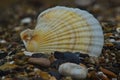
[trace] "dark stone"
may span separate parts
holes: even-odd
[[[66,62],[67,62],[67,61],[60,59],[59,59],[55,61],[51,64],[52,69],[53,68],[58,69],[60,65]]]
[[[51,71],[47,72],[52,76],[53,76],[58,80],[60,80],[62,76],[61,75],[59,72]]]
[[[55,58],[60,59],[64,59],[64,55],[63,52],[55,51],[54,54]]]
[[[40,57],[44,58],[48,58],[47,57],[45,54],[41,53],[35,53],[34,55],[33,53],[31,57],[36,58],[42,58]]]
[[[120,63],[113,63],[112,66],[115,67],[119,67],[120,69]]]
[[[0,52],[0,59],[2,59],[6,57],[8,55],[7,52],[1,51]]]
[[[74,53],[77,55],[80,55],[78,56],[84,58],[88,57],[89,59],[89,55],[88,54],[84,54],[79,52]]]
[[[0,66],[7,62],[7,60],[5,59],[1,59],[0,62]]]
[[[40,77],[35,77],[33,78],[31,79],[33,80],[44,80]]]
[[[0,76],[4,76],[10,74],[10,71],[8,70],[4,71],[0,70]]]
[[[76,54],[69,52],[61,52],[55,51],[54,54],[55,58],[64,60],[68,62],[79,64],[80,63],[80,59],[79,58]]]
[[[16,54],[17,50],[13,50],[8,53],[9,56],[12,55]]]

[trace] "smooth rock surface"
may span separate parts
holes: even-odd
[[[49,59],[45,58],[30,58],[29,57],[28,62],[35,64],[39,64],[38,65],[46,67],[50,66],[50,62]]]
[[[63,75],[67,76],[71,76],[72,78],[79,79],[83,79],[87,77],[88,70],[87,69],[85,66],[77,65],[79,64],[69,63],[63,63],[65,64],[61,64],[58,70],[59,70],[59,74],[60,73]]]

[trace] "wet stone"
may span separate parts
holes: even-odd
[[[47,57],[45,54],[41,53],[34,53],[34,55],[33,53],[31,57],[34,58],[42,58],[40,57],[44,58],[48,58]]]
[[[67,62],[67,61],[60,59],[59,59],[55,61],[51,64],[52,69],[53,68],[58,69],[60,65],[66,62]]]
[[[30,58],[29,57],[28,62],[35,64],[39,64],[38,65],[46,67],[50,66],[50,62],[49,59],[45,58]]]
[[[54,54],[55,58],[64,60],[68,62],[75,63],[79,64],[81,62],[78,56],[71,52],[59,52],[58,51],[54,52]]]
[[[49,71],[48,73],[52,76],[53,76],[58,80],[60,80],[62,76],[59,72],[53,71]]]
[[[31,22],[33,20],[29,17],[25,17],[27,18],[23,18],[21,21],[22,24],[27,24]]]
[[[16,54],[17,50],[13,50],[8,53],[9,56],[12,55]]]
[[[6,57],[8,55],[7,52],[1,51],[0,52],[0,59],[2,59]]]

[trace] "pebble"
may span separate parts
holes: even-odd
[[[11,55],[15,55],[17,51],[18,50],[13,50],[9,52],[8,55],[10,56]]]
[[[62,76],[61,75],[59,72],[55,71],[49,71],[48,73],[52,76],[53,76],[58,80],[60,80]]]
[[[92,4],[95,0],[75,0],[75,3],[80,6],[87,6]]]
[[[41,58],[39,57],[47,58],[47,56],[45,54],[41,53],[34,53],[34,55],[33,53],[31,57],[36,58]]]
[[[1,45],[2,44],[7,43],[7,41],[5,40],[0,40]]]
[[[116,74],[102,67],[100,67],[100,70],[105,74],[109,76],[109,77],[116,78],[118,76]]]
[[[33,20],[29,17],[25,17],[27,18],[23,18],[21,21],[21,23],[26,24],[28,24]]]
[[[14,29],[16,32],[22,30],[23,27],[21,26],[17,26],[19,27],[15,27]]]
[[[79,64],[81,62],[78,56],[75,54],[71,52],[63,52],[55,51],[54,54],[55,58],[65,60],[68,62]]]
[[[60,65],[66,62],[65,60],[59,59],[55,61],[51,64],[52,69],[53,68],[58,69]]]
[[[2,59],[6,57],[8,55],[7,52],[1,51],[0,52],[0,59]]]
[[[79,65],[74,63],[65,63],[60,65],[58,70],[60,74],[61,73],[63,75],[67,76],[71,76],[72,78],[79,79],[85,79],[87,77],[88,71],[86,67],[84,66]]]
[[[24,53],[24,55],[28,56],[32,56],[34,53],[26,51],[22,52]]]
[[[97,72],[97,76],[101,79],[105,80],[109,80],[109,78],[102,72]]]
[[[28,61],[29,62],[31,63],[41,65],[39,66],[49,67],[51,63],[50,63],[49,59],[45,58],[29,58]]]

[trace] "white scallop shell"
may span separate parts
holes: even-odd
[[[71,63],[63,63],[65,64],[61,64],[58,70],[60,74],[61,73],[63,75],[67,76],[71,76],[73,78],[79,79],[83,79],[87,77],[88,69],[86,67],[78,65],[79,64]]]
[[[77,52],[81,52],[87,54],[91,55],[89,56],[94,56],[98,57],[100,55],[103,45],[104,41],[102,28],[101,27],[99,23],[91,14],[86,11],[81,10],[76,8],[71,8],[58,6],[53,8],[48,9],[40,14],[38,17],[37,22],[37,24],[34,30],[29,30],[31,29],[26,30],[21,33],[21,37],[27,49],[28,50],[34,52],[45,52],[50,53],[56,51],[62,51],[62,52],[66,51]]]

